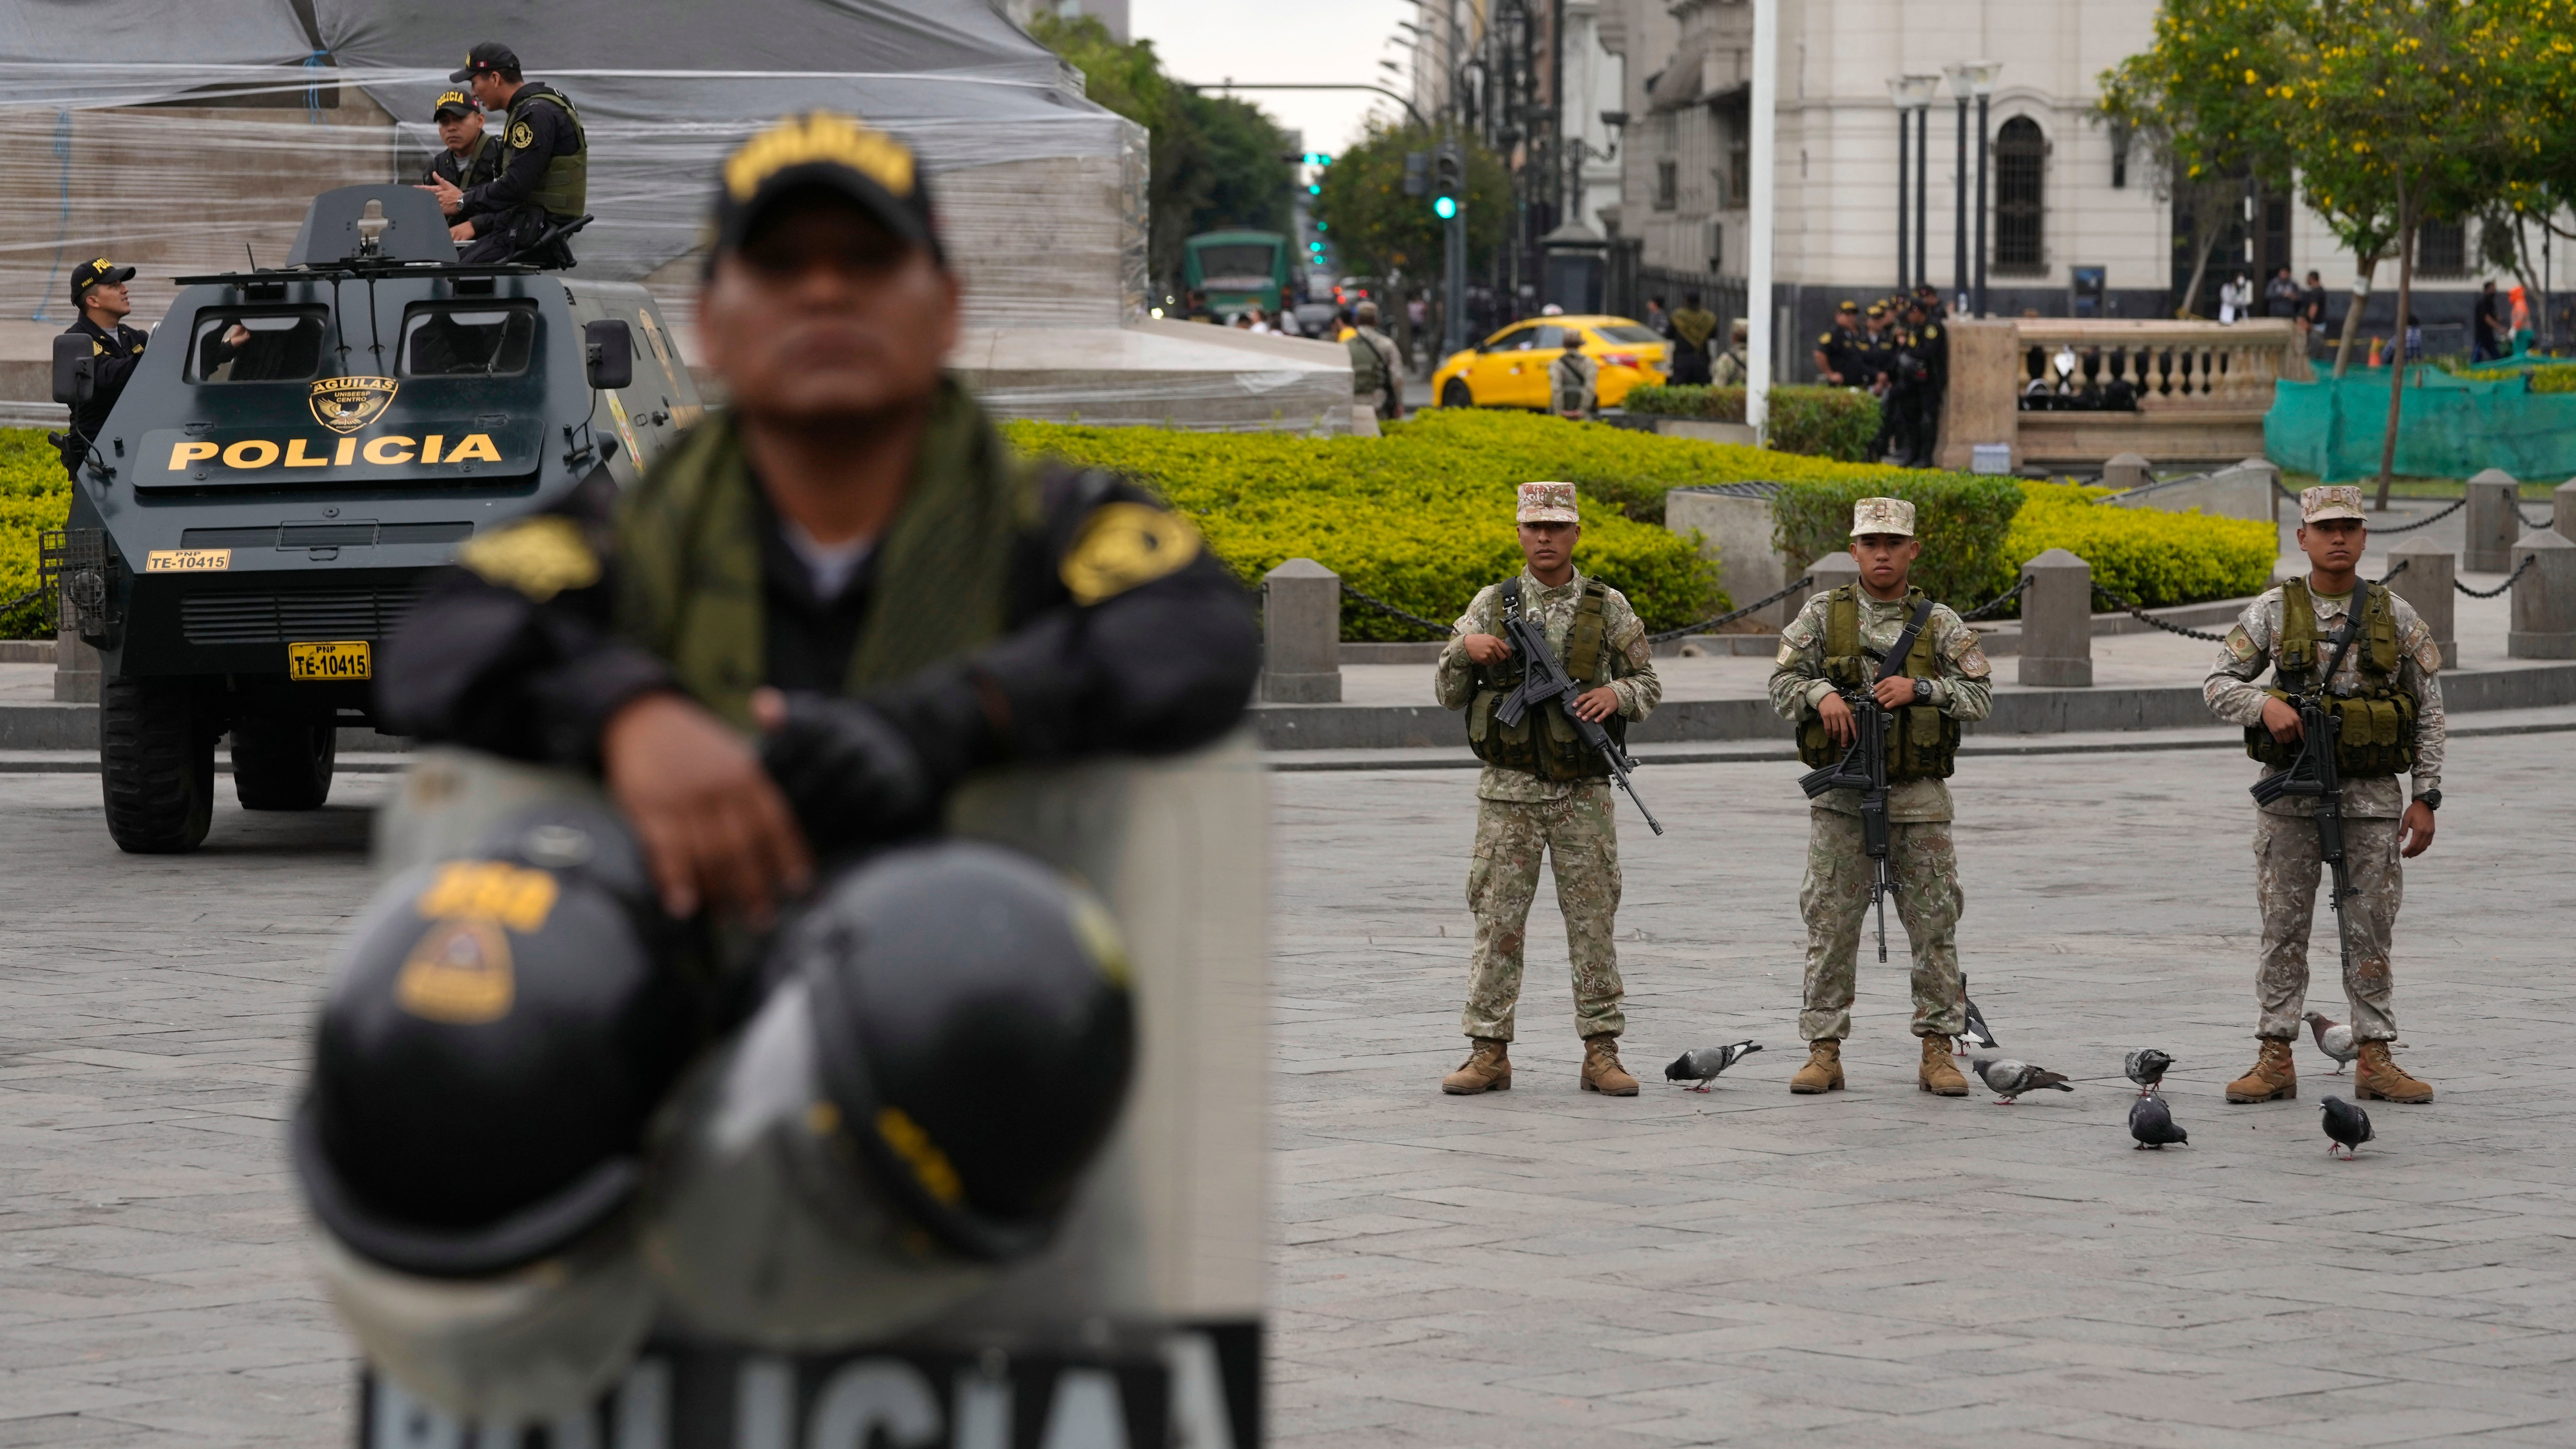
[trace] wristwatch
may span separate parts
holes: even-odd
[[[1930,699],[1931,691],[1931,680],[1918,677],[1913,682],[1914,701],[1919,704],[1926,702]]]
[[[2416,797],[2417,801],[2425,805],[2428,810],[2438,811],[2442,802],[2442,792],[2440,788],[2436,787],[2427,790]]]

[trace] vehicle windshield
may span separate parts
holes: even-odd
[[[1273,277],[1278,248],[1272,243],[1241,243],[1202,247],[1197,253],[1201,274],[1207,286],[1214,287],[1233,285],[1267,286]]]
[[[533,350],[535,315],[533,307],[474,303],[470,304],[436,304],[412,308],[405,316],[401,346],[402,371],[409,376],[495,376],[525,373]]]
[[[187,369],[188,381],[199,383],[309,380],[319,375],[327,316],[322,308],[271,310],[256,313],[235,309],[201,311],[192,330]]]
[[[1594,330],[1603,341],[1611,343],[1655,343],[1663,340],[1658,334],[1643,326],[1634,324],[1620,324],[1599,327]]]
[[[1497,352],[1526,349],[1534,345],[1537,338],[1537,331],[1534,325],[1522,325],[1489,338],[1481,350],[1488,352]]]

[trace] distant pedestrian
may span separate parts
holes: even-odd
[[[1664,332],[1668,321],[1668,317],[1662,296],[1652,296],[1648,300],[1643,324],[1660,335]]]
[[[2230,325],[2248,316],[2253,302],[2253,289],[2250,278],[2240,273],[2222,285],[2220,292],[2219,322],[2223,325]]]
[[[2265,287],[2265,314],[2273,318],[2287,320],[2295,319],[2299,311],[2300,291],[2292,276],[2291,268],[2285,265],[2279,267]]]
[[[2504,298],[2499,295],[2495,280],[2485,280],[2473,308],[2472,321],[2473,363],[2499,359],[2506,354],[2504,339],[2508,319],[2504,314]]]
[[[1736,318],[1730,324],[1730,344],[1712,363],[1711,385],[1717,387],[1745,386],[1748,376],[1746,357],[1748,324],[1746,319]]]
[[[1352,365],[1354,401],[1371,407],[1382,421],[1400,420],[1403,414],[1401,397],[1404,375],[1402,359],[1395,342],[1376,327],[1379,315],[1375,302],[1362,302],[1354,309],[1355,331],[1345,344]]]
[[[1711,376],[1708,343],[1720,323],[1718,318],[1700,306],[1700,293],[1692,291],[1684,294],[1684,306],[1668,318],[1664,333],[1669,340],[1667,373],[1668,381],[1674,385],[1708,385]]]

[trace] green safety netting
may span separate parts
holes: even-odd
[[[2520,478],[2564,477],[2576,472],[2576,394],[2532,392],[2523,375],[2487,380],[2458,377],[2427,364],[2409,365],[2402,399],[2394,471],[2405,475],[2460,478],[2494,467]],[[2281,381],[2265,421],[2265,455],[2285,470],[2312,473],[2329,482],[2375,477],[2379,469],[2391,387],[2390,369],[2355,367],[2340,382],[2324,376],[2313,382]]]

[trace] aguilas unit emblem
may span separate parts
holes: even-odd
[[[310,385],[308,402],[313,415],[319,423],[341,434],[355,433],[382,414],[397,393],[397,379],[375,376],[349,376],[319,380]]]

